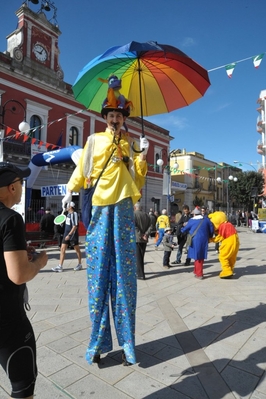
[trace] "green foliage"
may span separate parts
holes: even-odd
[[[262,174],[254,171],[249,171],[247,172],[240,172],[236,174],[237,182],[229,181],[228,189],[229,195],[230,200],[239,206],[241,206],[247,209],[252,209],[253,200],[251,197],[252,188],[257,188],[257,196],[263,192],[264,179]]]

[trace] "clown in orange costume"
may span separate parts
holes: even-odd
[[[225,212],[218,211],[208,215],[210,219],[214,226],[216,236],[208,241],[217,243],[221,242],[219,250],[219,260],[221,264],[222,271],[220,273],[220,278],[231,278],[233,275],[234,268],[236,261],[237,255],[239,248],[239,238],[236,230],[234,226],[228,221]]]

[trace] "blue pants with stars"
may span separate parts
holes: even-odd
[[[118,342],[123,349],[127,359],[131,363],[136,363],[135,352],[135,320],[137,285],[136,274],[136,248],[133,206],[131,198],[127,198],[114,205],[102,206],[92,206],[92,218],[86,234],[86,254],[90,318],[92,325],[91,337],[86,354],[87,362],[91,364],[95,355],[111,351],[113,347],[110,324],[109,303],[111,298],[111,306]]]

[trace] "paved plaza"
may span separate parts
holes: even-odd
[[[28,314],[33,324],[36,336],[39,374],[37,379],[35,395],[36,399],[89,399],[230,399],[239,398],[266,399],[266,380],[265,376],[266,360],[266,235],[255,233],[242,226],[238,230],[240,239],[240,249],[233,279],[223,280],[219,278],[220,264],[213,244],[209,244],[209,255],[204,267],[204,280],[194,279],[193,266],[184,266],[185,254],[181,264],[166,270],[162,267],[163,248],[155,252],[153,240],[148,245],[145,259],[146,281],[138,280],[138,293],[136,333],[136,344],[137,364],[129,367],[122,367],[120,350],[113,330],[114,346],[113,351],[103,356],[100,364],[87,365],[85,354],[90,334],[90,323],[88,314],[85,258],[83,262],[84,270],[73,272],[78,260],[75,251],[68,249],[63,273],[53,273],[50,269],[58,264],[59,252],[56,248],[48,248],[49,264],[28,284],[31,310]],[[0,399],[6,399],[10,391],[8,379],[1,368],[0,373]],[[84,254],[84,237],[81,237],[81,247]],[[175,251],[170,259],[175,260]]]

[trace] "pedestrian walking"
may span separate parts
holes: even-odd
[[[197,278],[203,279],[203,269],[204,259],[207,259],[208,245],[209,239],[213,237],[214,231],[213,225],[210,222],[209,218],[202,216],[200,209],[196,208],[193,211],[193,218],[190,218],[188,222],[185,226],[181,228],[181,232],[188,234],[193,235],[192,240],[188,248],[188,257],[194,259],[194,273]]]
[[[146,155],[150,144],[144,136],[140,138],[140,150],[135,142],[128,133],[122,130],[130,110],[128,100],[123,104],[118,104],[114,98],[116,104],[104,104],[101,113],[107,124],[105,132],[91,134],[82,152],[80,160],[67,185],[68,193],[63,199],[63,203],[71,198],[71,191],[78,192],[81,188],[93,187],[97,184],[92,199],[92,212],[86,235],[86,252],[90,317],[92,326],[91,335],[86,357],[89,364],[100,362],[100,355],[111,351],[113,346],[111,332],[109,310],[109,303],[111,304],[114,322],[118,343],[122,348],[122,363],[126,366],[136,363],[135,348],[135,320],[137,285],[136,270],[136,243],[133,205],[141,198],[140,189],[144,186],[147,169]]]
[[[168,216],[167,215],[167,210],[163,208],[162,213],[157,219],[156,226],[159,235],[155,248],[157,250],[163,239],[164,234],[165,232],[165,228],[171,227],[170,226],[170,221]]]
[[[22,398],[33,399],[35,384],[37,375],[36,352],[36,343],[32,326],[26,314],[25,307],[27,300],[27,290],[26,283],[34,278],[38,273],[47,263],[47,255],[45,251],[30,257],[33,261],[29,261],[28,252],[25,234],[25,227],[21,215],[11,208],[21,200],[23,179],[29,176],[31,171],[29,168],[21,169],[8,162],[0,162],[0,246],[1,250],[0,257],[0,363],[7,375],[10,381],[12,391],[9,397],[16,398]]]
[[[52,267],[52,271],[57,272],[63,272],[63,265],[66,251],[69,245],[73,246],[76,252],[78,259],[78,265],[74,269],[74,271],[78,271],[82,269],[82,257],[79,245],[78,220],[78,215],[75,211],[75,203],[71,201],[71,202],[67,204],[67,210],[68,212],[66,216],[65,226],[64,233],[61,245],[59,265],[53,268]]]
[[[150,234],[151,226],[151,221],[149,215],[143,211],[141,206],[139,202],[137,202],[134,207],[135,226],[136,238],[136,250],[137,272],[137,278],[140,279],[145,280],[144,263],[144,257],[148,240]]]

